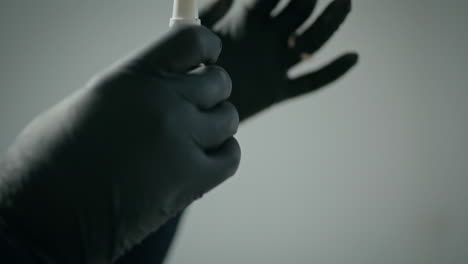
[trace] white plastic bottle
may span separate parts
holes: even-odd
[[[201,22],[199,18],[198,0],[174,0],[173,15],[170,21],[170,27],[180,24],[184,24],[201,25]]]

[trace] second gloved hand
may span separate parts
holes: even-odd
[[[348,52],[338,57],[322,68],[294,79],[289,78],[287,74],[288,70],[295,65],[316,54],[336,32],[345,20],[352,8],[351,0],[333,0],[318,17],[312,25],[298,36],[297,29],[306,22],[315,8],[317,0],[290,0],[285,8],[276,16],[271,16],[271,11],[282,1],[276,0],[254,0],[244,8],[242,16],[238,15],[238,34],[232,34],[229,29],[230,23],[221,24],[219,35],[223,42],[223,52],[218,61],[219,65],[227,69],[236,85],[231,96],[231,100],[238,110],[242,121],[272,106],[290,99],[305,95],[318,90],[344,76],[358,62],[358,54],[354,52]],[[201,22],[208,27],[214,27],[225,15],[230,9],[233,0],[217,0],[201,14]]]
[[[231,79],[223,69],[213,65],[221,52],[221,43],[218,37],[204,27],[182,27],[172,31],[154,46],[111,71],[41,115],[27,127],[9,150],[1,168],[0,216],[9,228],[18,232],[19,236],[42,258],[54,263],[109,263],[151,233],[176,213],[235,173],[240,159],[240,148],[233,136],[237,130],[239,119],[236,109],[227,100],[231,92]]]

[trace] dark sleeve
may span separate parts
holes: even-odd
[[[182,216],[182,212],[175,217],[167,222],[160,228],[154,233],[145,239],[142,243],[138,245],[125,255],[118,260],[115,264],[159,264],[163,263],[166,258],[171,245],[172,245],[179,224]]]
[[[177,229],[183,213],[180,213],[147,238],[139,245],[125,255],[116,262],[118,264],[159,264],[164,262],[176,234]],[[0,221],[0,264],[42,264],[33,255],[16,237],[12,232],[7,230],[4,225],[1,224],[1,218]]]
[[[13,233],[8,231],[5,226],[0,223],[0,263],[9,264],[40,264],[33,256],[29,250],[17,239]]]

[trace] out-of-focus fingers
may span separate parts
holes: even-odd
[[[276,6],[278,5],[279,1],[280,0],[256,0],[256,1],[253,5],[250,11],[250,14],[254,17],[261,20],[269,20],[271,17],[271,13]]]
[[[335,81],[341,77],[345,74],[357,63],[358,59],[358,55],[355,53],[349,53],[339,57],[326,66],[321,69],[317,71],[307,75],[291,81],[289,85],[284,92],[283,100],[289,99],[295,97],[315,91]]]
[[[306,52],[309,53],[314,53],[324,45],[338,29],[342,24],[351,10],[351,0],[336,0],[331,3],[319,17],[312,26],[308,29],[301,35],[297,37],[296,42],[295,48],[298,53]]]
[[[283,35],[288,36],[294,33],[308,18],[312,13],[316,4],[316,0],[291,0],[287,7],[274,19],[278,29]]]
[[[233,3],[233,0],[216,0],[215,2],[210,5],[205,9],[201,12],[200,18],[202,22],[202,24],[209,28],[211,28],[219,21],[225,16],[230,9]]]

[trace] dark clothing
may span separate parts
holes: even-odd
[[[158,264],[163,263],[167,255],[176,233],[178,225],[182,216],[182,212],[174,218],[170,220],[153,234],[147,238],[144,242],[137,246],[116,262],[118,264]],[[37,260],[35,260],[31,253],[15,237],[15,235],[0,227],[0,259],[2,264],[42,264]]]
[[[2,225],[0,219],[0,262],[7,264],[38,264],[37,260],[35,260],[31,253],[26,248],[16,237],[13,233],[9,231]]]

